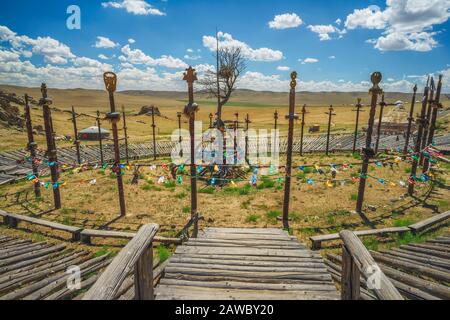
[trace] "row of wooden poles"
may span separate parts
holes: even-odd
[[[414,183],[419,165],[422,165],[424,174],[429,170],[430,162],[428,157],[424,157],[424,149],[432,144],[436,128],[438,109],[442,107],[440,100],[442,85],[442,76],[439,76],[438,86],[435,87],[433,78],[429,78],[424,90],[420,115],[415,119],[418,126],[417,134],[414,146],[414,153],[419,157],[413,157],[410,180],[408,190],[409,196],[414,194]],[[370,112],[367,129],[365,146],[361,153],[363,159],[357,198],[356,212],[362,214],[365,189],[369,164],[371,159],[375,158],[378,150],[383,112],[385,105],[383,92],[379,85],[382,79],[381,73],[376,72],[370,77],[373,85],[370,91],[371,97]],[[197,186],[195,156],[195,132],[194,128],[195,118],[198,106],[194,101],[194,83],[197,79],[195,70],[190,66],[184,74],[183,80],[187,82],[189,99],[183,113],[189,119],[190,147],[191,219],[198,220],[197,197]],[[285,229],[289,229],[289,206],[291,182],[294,128],[294,121],[300,117],[295,113],[297,73],[293,72],[291,76],[289,100],[288,126],[283,211],[282,221]],[[52,183],[57,185],[59,177],[57,150],[50,106],[53,102],[48,98],[46,85],[42,84],[41,88],[42,98],[39,102],[43,109],[43,114],[47,145],[47,154],[48,162],[53,164],[50,169]],[[107,72],[103,76],[110,103],[110,112],[106,114],[106,118],[111,122],[114,146],[114,165],[117,169],[121,162],[118,129],[118,125],[121,115],[116,109],[114,95],[117,83],[117,76],[111,72]],[[25,94],[25,116],[29,142],[28,147],[32,161],[33,174],[37,177],[39,164],[35,161],[37,145],[34,141],[29,104],[29,97]],[[415,85],[412,99],[404,149],[404,155],[408,154],[417,90]],[[126,216],[126,210],[122,175],[118,172],[117,181],[121,216]],[[72,108],[72,118],[75,136],[75,144],[77,151],[77,160],[81,164],[80,149],[76,120],[77,116]],[[380,106],[380,113],[375,151],[371,146],[377,107]],[[353,149],[355,152],[358,135],[359,116],[362,107],[360,98],[356,106],[356,125]],[[328,155],[332,117],[334,112],[332,105],[327,113],[329,118],[328,125],[326,154]],[[61,208],[60,187],[53,188],[54,203],[56,210]],[[300,154],[302,153],[306,106],[302,107]],[[128,162],[128,145],[127,128],[124,109],[122,110],[126,155]],[[152,114],[153,142],[154,157],[156,160],[155,120],[154,108]],[[99,139],[101,156],[104,163],[100,124],[100,112],[96,118],[99,129]],[[41,197],[40,185],[36,182],[34,189],[36,197]],[[274,115],[276,130],[278,123],[278,114],[276,111]],[[182,113],[178,113],[178,125],[181,130],[181,119]],[[245,120],[248,132],[250,120],[248,114]],[[236,117],[234,129],[238,126],[238,113]],[[193,235],[197,233],[197,223],[195,223]],[[248,145],[248,136],[246,136],[246,157]],[[381,104],[378,103],[378,98],[381,94]],[[212,127],[212,116],[210,116],[210,127]]]

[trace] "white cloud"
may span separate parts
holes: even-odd
[[[342,21],[342,20],[338,18],[339,19],[335,20],[335,24],[340,25],[341,25]]]
[[[124,0],[120,2],[115,1],[105,2],[101,3],[103,7],[106,8],[125,9],[129,13],[136,15],[148,15],[165,16],[166,14],[155,8],[144,0]]]
[[[327,58],[331,59],[336,59],[336,56],[332,55]]]
[[[279,71],[288,71],[291,69],[287,66],[278,66],[277,69]]]
[[[310,64],[319,62],[319,60],[315,58],[307,58],[303,60],[301,59],[297,60],[300,62],[302,63],[300,64]]]
[[[375,48],[381,51],[398,51],[402,50],[421,51],[421,52],[433,50],[439,43],[433,38],[437,33],[432,30],[435,25],[439,25],[447,21],[450,16],[450,0],[386,0],[386,9],[382,10],[376,6],[371,6],[364,9],[355,9],[354,12],[348,15],[345,23],[346,29],[353,29],[360,28],[384,30],[382,35],[377,39],[369,39],[367,43],[373,43]]]
[[[294,28],[298,27],[303,24],[303,22],[299,16],[297,14],[293,13],[285,13],[287,14],[277,15],[275,16],[273,21],[269,21],[269,27],[272,29],[279,29],[277,30],[283,29]]]
[[[331,38],[330,34],[338,33],[342,32],[339,29],[334,26],[330,25],[309,25],[308,28],[311,31],[317,34],[318,34],[320,41],[324,41],[331,40]]]
[[[98,35],[96,42],[94,46],[96,48],[113,48],[119,46],[119,44],[114,42],[108,38],[107,37],[99,36]]]
[[[99,58],[103,60],[108,60],[109,59],[106,55],[102,54],[99,54],[98,57]]]
[[[121,50],[123,55],[118,58],[123,62],[128,62],[132,64],[139,65],[160,66],[177,69],[182,68],[186,68],[189,66],[185,62],[180,59],[175,58],[169,55],[163,55],[159,58],[155,59],[145,54],[142,50],[138,49],[131,49],[129,45],[125,45]]]
[[[136,42],[134,39],[130,38],[129,40],[128,38],[128,43],[133,44]]]
[[[232,35],[227,33],[220,32],[218,33],[219,41],[219,46],[223,48],[225,47],[232,48],[240,48],[244,56],[248,59],[254,61],[278,61],[283,59],[283,54],[281,51],[268,48],[263,48],[253,49],[247,44],[239,40],[233,39]],[[216,51],[216,37],[212,36],[203,36],[203,45],[211,51],[214,52]]]

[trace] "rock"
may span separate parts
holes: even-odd
[[[377,209],[377,207],[373,205],[368,205],[367,208],[372,211],[376,211]]]
[[[154,114],[157,116],[161,116],[161,114],[158,108],[159,107],[151,106],[143,106],[138,114],[139,115],[151,115],[153,110],[154,110]]]

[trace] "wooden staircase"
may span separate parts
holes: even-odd
[[[209,300],[338,300],[340,297],[320,254],[311,251],[303,245],[298,243],[296,238],[279,229],[209,228],[205,228],[196,239],[190,239],[185,245],[178,247],[169,262],[165,270],[165,274],[156,288],[155,293],[156,299],[163,300],[190,300],[194,299]]]

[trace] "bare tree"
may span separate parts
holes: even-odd
[[[240,48],[236,47],[230,48],[222,48],[217,52],[219,71],[206,71],[204,78],[198,82],[209,95],[218,99],[217,122],[219,126],[222,122],[222,108],[229,100],[236,87],[236,83],[240,75],[245,71],[246,67],[245,58]]]

